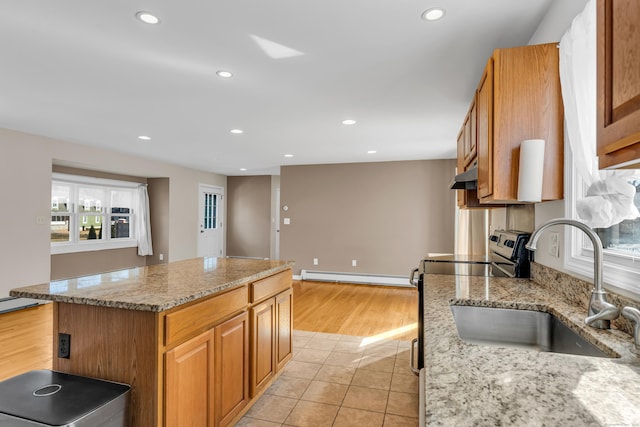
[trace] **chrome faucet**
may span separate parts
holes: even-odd
[[[592,243],[594,251],[594,288],[591,295],[587,316],[584,321],[588,325],[600,329],[610,329],[610,321],[619,317],[620,311],[616,306],[606,301],[606,293],[603,288],[603,275],[602,271],[603,257],[603,249],[601,240],[595,232],[589,227],[583,223],[576,220],[565,218],[553,219],[539,226],[532,234],[526,248],[532,251],[536,250],[537,241],[541,233],[549,227],[557,225],[570,225],[578,228],[584,232],[590,239]]]

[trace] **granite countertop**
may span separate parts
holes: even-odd
[[[63,280],[58,280],[43,284],[14,289],[10,291],[10,296],[49,300],[71,303],[102,306],[135,310],[161,312],[185,303],[260,279],[290,268],[294,262],[285,261],[225,258],[196,258],[170,263],[129,269]]]
[[[425,361],[426,423],[435,426],[472,425],[513,426],[640,426],[640,358],[629,352],[633,345],[631,335],[619,330],[600,331],[583,325],[586,309],[567,303],[550,289],[528,279],[517,279],[440,275],[427,275],[425,286]],[[610,354],[621,356],[616,358],[601,358],[542,352],[519,348],[469,344],[459,339],[450,306],[456,304],[548,311],[564,320],[578,333]]]

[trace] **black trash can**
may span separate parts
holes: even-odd
[[[130,387],[124,384],[94,379],[47,370],[34,370],[0,382],[0,427],[70,426],[77,427],[127,427],[127,414],[128,398]]]

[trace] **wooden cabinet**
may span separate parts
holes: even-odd
[[[289,279],[279,275],[273,275],[268,280],[252,283],[252,298],[265,299],[255,304],[250,310],[252,343],[251,344],[251,380],[250,389],[252,398],[259,394],[275,375],[292,358],[292,292]]]
[[[293,317],[292,309],[293,303],[293,291],[290,289],[277,295],[275,299],[275,328],[276,335],[275,339],[276,345],[275,353],[276,371],[280,371],[290,359],[292,355]]]
[[[252,343],[251,350],[251,358],[252,362],[251,371],[251,397],[255,396],[260,389],[275,375],[276,367],[274,362],[275,322],[275,299],[271,298],[255,306],[251,310]]]
[[[186,426],[226,426],[235,423],[254,401],[253,397],[265,389],[291,356],[291,269],[161,312],[157,312],[57,302],[53,304],[54,337],[61,331],[72,336],[71,358],[53,358],[53,370],[131,384],[129,425],[165,427]]]
[[[197,336],[167,352],[165,356],[165,382],[166,386],[165,401],[165,426],[214,426],[214,331],[210,330]]]
[[[465,129],[468,124],[470,143],[458,141],[458,146],[471,147],[457,154],[466,162],[474,144],[478,169],[478,183],[477,194],[480,204],[486,207],[517,203],[519,148],[524,139],[542,139],[546,140],[542,199],[546,201],[563,199],[563,114],[558,67],[560,62],[556,43],[495,50],[489,59],[479,82],[470,113],[471,119],[465,118]],[[463,141],[468,137],[463,134]]]
[[[220,325],[215,328],[215,392],[216,400],[215,412],[216,426],[226,426],[239,414],[249,401],[249,329],[248,314],[244,312]]]
[[[597,143],[600,168],[632,167],[636,168],[640,167],[640,25],[640,2],[636,0],[597,0]]]

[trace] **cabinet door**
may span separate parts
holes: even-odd
[[[292,318],[292,303],[293,291],[290,289],[277,295],[275,299],[276,317],[276,359],[277,371],[283,368],[285,364],[289,361],[292,356],[292,331],[293,327]]]
[[[198,426],[214,426],[214,331],[210,330],[190,340],[167,352],[165,356],[165,418],[167,427]]]
[[[251,310],[251,335],[252,339],[251,352],[251,397],[254,397],[265,384],[274,376],[275,372],[275,298],[271,298],[255,306]]]
[[[478,168],[478,198],[484,198],[490,196],[493,192],[493,58],[490,58],[481,79],[478,87],[476,103],[477,117],[477,146]]]
[[[598,114],[597,122],[598,130],[598,154],[601,169],[619,165],[640,163],[640,25],[640,2],[636,0],[599,0],[597,4],[598,50],[597,48]]]
[[[245,312],[215,327],[215,359],[216,373],[215,377],[216,425],[225,426],[245,407],[249,399],[249,344],[248,339],[249,335],[248,314]]]

